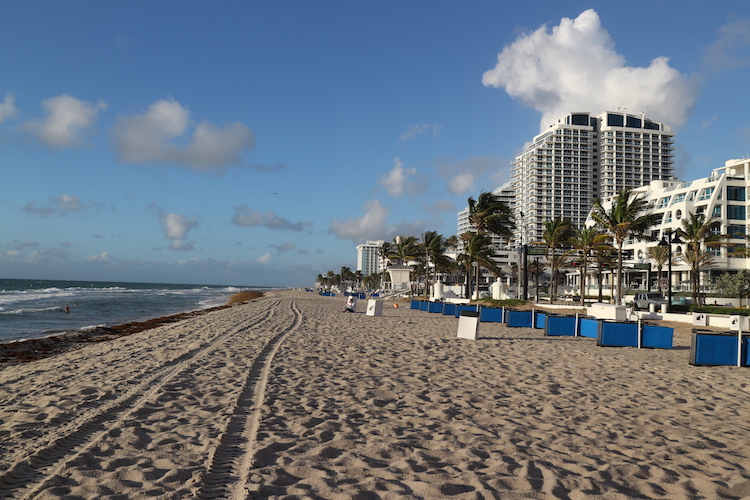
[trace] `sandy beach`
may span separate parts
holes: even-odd
[[[479,340],[456,339],[457,318],[388,306],[380,317],[343,313],[344,300],[300,291],[286,291],[111,340],[91,344],[36,361],[0,363],[0,498],[258,498],[371,499],[432,498],[711,499],[750,498],[750,370],[736,367],[697,367],[689,365],[689,327],[676,330],[674,350],[597,347],[593,339],[545,337],[540,330],[510,328],[494,323],[481,323]]]

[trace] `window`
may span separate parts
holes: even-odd
[[[746,188],[737,186],[727,186],[727,200],[732,201],[746,201]]]
[[[709,187],[707,188],[703,188],[700,193],[698,200],[699,201],[705,200],[710,198],[715,188],[713,187]]]
[[[736,234],[737,235],[742,235],[746,234],[746,226],[742,225],[729,225],[727,229],[727,233],[731,236]]]
[[[684,201],[686,195],[685,193],[681,193],[674,196],[672,203],[678,203]]]
[[[733,205],[727,205],[727,218],[737,220],[746,220],[746,210],[745,206]]]
[[[712,213],[712,217],[721,218],[722,214],[722,209],[721,211],[722,206],[720,205],[716,205],[718,206],[714,206]]]

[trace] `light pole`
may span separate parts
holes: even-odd
[[[668,305],[668,309],[672,304],[672,245],[682,243],[677,233],[670,230],[667,230],[658,245],[659,246],[668,246]]]

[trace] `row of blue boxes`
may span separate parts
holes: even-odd
[[[673,349],[673,328],[628,322],[618,322],[579,316],[563,316],[551,315],[542,311],[520,311],[501,308],[491,308],[436,302],[413,300],[410,308],[430,312],[459,317],[463,311],[478,313],[480,322],[502,322],[511,327],[543,329],[546,336],[579,336],[595,339],[598,346],[610,346]],[[690,357],[689,361],[691,365],[714,366],[750,366],[750,335],[743,335],[738,333],[693,329],[691,340]]]
[[[673,328],[639,324],[634,322],[623,323],[577,316],[563,316],[551,315],[542,311],[522,311],[500,308],[492,308],[452,304],[448,303],[412,300],[410,308],[430,312],[459,317],[462,311],[479,312],[479,322],[501,322],[510,327],[543,329],[547,336],[578,336],[594,338],[599,346],[641,347],[671,349],[673,342]]]

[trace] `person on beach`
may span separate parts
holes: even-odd
[[[349,296],[345,309],[343,312],[356,312],[356,302],[353,296]]]

